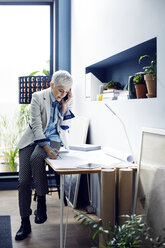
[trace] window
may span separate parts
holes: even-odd
[[[44,69],[50,70],[50,26],[51,28],[50,19],[50,12],[51,5],[0,5],[0,32],[1,36],[0,43],[0,69],[1,73],[0,78],[0,114],[3,114],[2,111],[6,113],[9,106],[11,108],[18,104],[18,77],[28,75],[34,71],[41,71]]]

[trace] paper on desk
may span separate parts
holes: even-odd
[[[55,168],[56,169],[73,169],[82,167],[84,165],[91,163],[99,165],[103,168],[113,168],[119,166],[119,165],[125,167],[126,163],[114,157],[107,155],[103,152],[101,150],[97,150],[97,151],[84,152],[80,151],[71,151],[68,153],[64,153],[60,154],[60,155],[62,159],[59,158],[54,160],[55,159],[51,159],[47,158],[47,159]]]
[[[133,156],[130,154],[125,153],[111,148],[109,147],[104,147],[103,150],[104,153],[108,155],[119,159],[123,161],[131,163],[132,161],[133,163]]]
[[[113,168],[119,165],[120,165],[120,168],[122,163],[123,167],[125,167],[126,163],[116,158],[105,154],[102,150],[97,150],[99,151],[93,151],[89,153],[85,154],[85,156],[88,161],[88,162],[93,163],[100,164],[102,168]]]
[[[62,169],[60,170],[67,169],[73,169],[78,168],[79,165],[84,163],[84,164],[88,163],[88,161],[84,159],[79,158],[81,157],[76,156],[76,154],[70,152],[68,153],[64,153],[60,154],[60,155],[62,159],[58,158],[57,159],[53,159],[47,158],[47,160],[51,163],[54,168],[55,166],[55,169]]]

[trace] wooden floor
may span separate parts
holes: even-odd
[[[53,193],[47,196],[47,208],[48,220],[43,224],[34,224],[34,213],[30,217],[32,228],[32,232],[29,237],[22,241],[15,241],[14,237],[16,233],[20,226],[20,218],[18,208],[18,200],[17,191],[14,190],[10,191],[0,191],[0,215],[11,215],[12,240],[13,244],[13,248],[24,248],[22,247],[31,248],[60,248],[60,235],[59,231],[60,215],[59,206],[60,202],[57,193]],[[73,208],[69,207],[69,216],[67,236],[66,243],[66,248],[86,248],[91,247],[91,242],[88,236],[89,231],[85,230],[74,218]],[[36,202],[32,200],[32,207],[33,213],[36,207]],[[66,207],[65,206],[64,213],[65,214]]]

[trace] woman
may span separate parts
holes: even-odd
[[[17,146],[19,149],[19,185],[18,189],[19,195],[19,205],[21,220],[21,226],[15,237],[16,240],[22,240],[26,238],[31,231],[30,216],[32,214],[31,205],[31,196],[32,192],[31,188],[32,178],[33,177],[35,187],[37,195],[37,209],[35,219],[35,223],[39,224],[43,223],[47,220],[46,205],[46,195],[48,192],[48,186],[45,168],[45,163],[44,159],[48,157],[52,159],[58,159],[59,151],[61,145],[67,148],[67,136],[70,124],[70,119],[74,117],[73,113],[71,112],[72,104],[72,94],[70,90],[72,86],[73,82],[72,76],[66,71],[61,71],[54,72],[50,84],[50,88],[33,93],[31,103],[31,120],[29,125],[19,142]]]

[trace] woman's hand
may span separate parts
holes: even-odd
[[[67,95],[68,95],[68,97],[66,101],[65,102],[64,97],[61,102],[62,104],[62,110],[63,114],[65,114],[67,110],[68,104],[72,97],[72,93],[70,90]]]
[[[59,154],[59,151],[57,149],[53,148],[51,149],[51,148],[46,145],[43,146],[45,147],[43,147],[45,151],[46,152],[48,157],[52,159],[57,159]],[[53,153],[52,149],[55,151]]]

